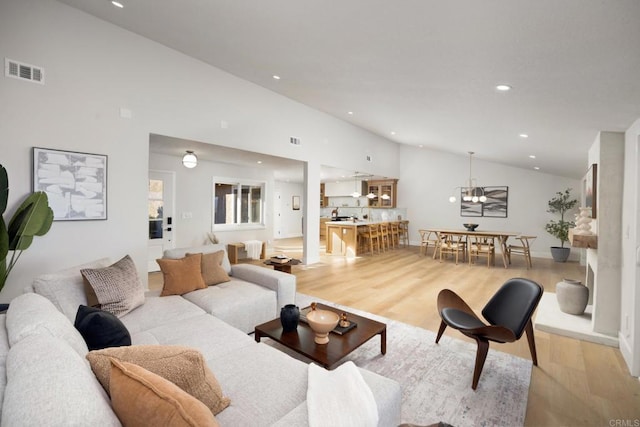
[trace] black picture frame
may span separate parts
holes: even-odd
[[[61,150],[37,147],[33,147],[33,191],[42,191],[46,193],[49,201],[49,205],[54,213],[54,221],[107,220],[108,155]]]
[[[480,187],[481,191],[477,194],[484,194],[487,199],[485,202],[469,202],[462,200],[467,188],[461,188],[460,201],[461,199],[461,217],[483,217],[504,218],[508,218],[508,186],[489,186],[487,187]]]

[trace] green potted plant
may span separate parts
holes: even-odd
[[[562,246],[552,246],[550,251],[555,262],[566,262],[570,254],[570,247],[565,248],[565,244],[569,239],[569,229],[575,226],[574,221],[565,221],[565,213],[575,207],[578,201],[570,196],[571,189],[567,188],[564,192],[557,192],[555,197],[548,201],[548,213],[560,214],[560,221],[552,220],[545,225],[545,230],[550,234],[560,240]]]
[[[0,164],[0,291],[4,286],[9,274],[24,250],[29,248],[35,236],[42,236],[48,232],[53,220],[53,212],[49,206],[46,193],[40,191],[32,193],[23,201],[7,224],[3,216],[7,207],[9,188],[7,170]]]

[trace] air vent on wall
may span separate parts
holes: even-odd
[[[290,137],[290,143],[293,145],[301,145],[301,141],[300,138],[294,137]]]
[[[35,83],[44,84],[44,70],[43,68],[5,58],[5,76],[15,78],[17,79],[30,81]]]

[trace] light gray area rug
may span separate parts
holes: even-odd
[[[308,306],[310,302],[316,301],[377,320],[387,324],[387,355],[380,354],[380,340],[376,336],[343,360],[351,360],[358,366],[400,382],[403,391],[402,422],[426,425],[441,421],[457,426],[516,426],[524,424],[531,373],[532,362],[490,348],[477,390],[473,391],[471,386],[476,350],[475,344],[443,336],[439,344],[435,344],[435,334],[431,331],[301,294],[297,294],[296,304],[301,308]],[[271,340],[264,341],[283,350],[280,345]],[[294,357],[303,358],[295,352],[287,351]]]

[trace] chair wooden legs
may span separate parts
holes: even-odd
[[[447,324],[443,321],[442,320],[438,331],[437,337],[435,342],[438,343],[445,330],[447,326]]]
[[[486,359],[489,347],[489,342],[479,337],[474,337],[476,341],[478,346],[477,351],[472,385],[472,389],[476,390],[483,367]]]
[[[534,332],[532,322],[530,318],[525,327],[525,329],[532,359],[533,365],[538,366],[537,359],[537,355],[535,343]]]

